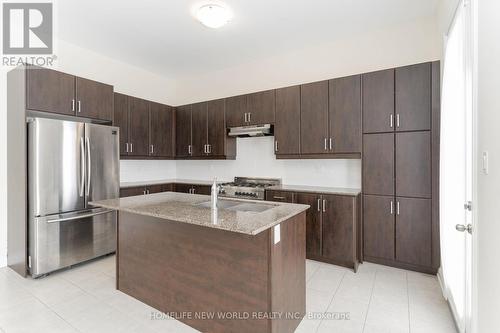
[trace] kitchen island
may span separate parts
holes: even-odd
[[[210,196],[165,192],[155,194],[92,202],[94,206],[103,207],[119,211],[117,231],[117,289],[202,332],[293,332],[305,315],[305,215],[308,205],[241,200],[219,199],[217,210],[210,209]]]

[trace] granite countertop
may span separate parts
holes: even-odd
[[[168,220],[252,235],[258,234],[308,209],[309,205],[270,202],[250,200],[219,198],[219,201],[229,201],[249,204],[268,205],[272,207],[262,212],[236,211],[222,208],[212,211],[210,207],[196,205],[210,200],[211,196],[170,192],[162,192],[148,195],[144,195],[90,202],[90,204],[95,206]]]
[[[183,179],[164,179],[160,180],[141,181],[127,182],[120,182],[120,188],[125,188],[142,186],[155,185],[173,183],[195,184],[198,185],[212,185],[213,181],[211,180],[203,180]],[[217,180],[217,183],[225,183],[231,181]]]
[[[353,188],[345,188],[327,187],[317,186],[295,185],[276,185],[278,186],[267,187],[266,190],[288,191],[297,192],[319,193],[326,194],[332,194],[352,196],[356,196],[361,193],[361,189]]]

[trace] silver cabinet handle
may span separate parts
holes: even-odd
[[[244,113],[244,122],[246,123],[248,122],[247,118],[248,119],[247,117],[248,113]]]
[[[154,154],[154,145],[150,145],[150,153],[153,154]]]
[[[81,160],[80,167],[81,168],[80,175],[81,175],[80,182],[80,189],[79,193],[80,197],[83,197],[84,193],[85,181],[85,145],[84,140],[85,139],[81,138],[80,145],[80,150],[81,148],[80,155]]]
[[[146,194],[150,194],[150,190],[148,189],[146,189]]]
[[[192,188],[192,191],[194,195],[195,193],[195,188]]]
[[[396,206],[396,214],[399,215],[400,215],[400,203],[401,202],[397,201]]]
[[[71,111],[75,111],[75,99],[72,99],[71,104]]]
[[[133,153],[133,143],[130,143],[130,153]]]
[[[143,190],[143,195],[146,195],[146,190]]]
[[[87,136],[85,139],[86,139],[87,149],[86,148],[87,156],[87,170],[86,174],[87,178],[87,182],[86,195],[88,196],[90,195],[91,175],[91,155],[90,148],[91,150],[90,144],[90,140]]]
[[[283,196],[273,196],[273,199],[281,200],[285,200],[287,198]]]
[[[317,200],[317,211],[320,212],[321,210],[321,200],[319,197]]]
[[[212,145],[210,144],[208,145],[209,151],[210,155],[212,152]]]
[[[77,105],[77,112],[80,113],[81,111],[81,102],[82,101],[78,100]]]
[[[207,154],[207,146],[205,143],[204,148],[204,153]]]
[[[126,153],[130,152],[129,151],[129,143],[128,142],[124,145],[126,145]]]
[[[192,146],[190,145],[188,145],[188,154],[191,155],[192,153]]]
[[[251,122],[251,113],[248,113],[248,122]]]
[[[333,148],[333,140],[330,136],[329,141],[329,149],[332,150]]]
[[[393,215],[394,211],[394,204],[392,200],[390,202],[390,214]]]
[[[328,150],[328,140],[325,136],[324,141],[324,150]]]
[[[390,128],[393,128],[393,114],[390,114]]]
[[[277,152],[279,148],[278,143],[278,141],[275,141],[275,151]]]
[[[323,199],[323,208],[322,206],[323,210],[322,208],[323,212],[326,212],[326,201],[327,200]]]
[[[400,126],[400,115],[398,114],[396,114],[396,127],[399,128]]]

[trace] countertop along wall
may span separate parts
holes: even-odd
[[[109,58],[58,39],[55,52],[58,57],[57,70],[114,85],[116,91],[168,104],[175,97],[175,82],[150,72]],[[7,72],[11,69],[0,66],[0,267],[6,266],[7,250],[7,196],[6,181],[7,177],[6,158],[6,114]],[[159,178],[175,178],[175,162],[171,161],[121,161],[122,173],[122,179],[127,180],[129,165],[144,177],[153,176]]]

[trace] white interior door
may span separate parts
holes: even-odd
[[[472,50],[470,40],[470,26],[469,9],[461,3],[457,11],[446,41],[442,91],[441,142],[440,177],[440,207],[442,274],[446,297],[448,298],[460,332],[467,332],[470,321],[471,259],[471,236],[468,230],[468,226],[472,226],[472,215],[465,205],[472,201],[473,171],[472,130],[473,126],[472,119],[472,69],[471,62]]]

